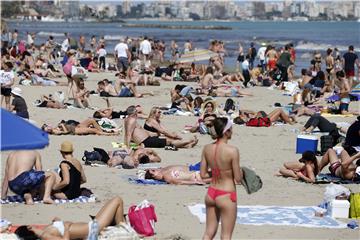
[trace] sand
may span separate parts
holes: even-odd
[[[6,205],[1,205],[1,217],[9,220],[15,224],[47,224],[56,216],[66,220],[87,222],[90,214],[94,214],[98,211],[105,201],[117,195],[124,199],[126,213],[130,205],[138,203],[146,199],[154,204],[158,219],[155,238],[160,239],[165,239],[177,234],[186,239],[200,239],[206,226],[199,223],[198,219],[188,211],[187,206],[196,203],[203,203],[207,188],[206,186],[174,186],[170,185],[152,186],[143,186],[131,184],[124,180],[124,175],[136,174],[136,170],[113,169],[106,167],[94,167],[84,166],[87,182],[84,186],[89,188],[98,196],[100,203],[76,204],[46,205],[39,204],[28,206],[22,204]],[[235,125],[232,138],[230,144],[236,145],[240,151],[240,165],[254,168],[261,177],[264,184],[260,191],[249,196],[241,185],[237,187],[238,205],[245,205],[313,206],[319,204],[322,200],[326,185],[314,185],[272,176],[284,161],[297,160],[300,156],[295,154],[296,133],[291,130],[300,128],[308,117],[302,117],[296,125],[285,125],[266,128],[252,128]],[[283,226],[253,226],[236,224],[233,239],[356,239],[359,235],[358,230],[344,229],[318,229]],[[50,145],[46,148],[40,151],[44,169],[52,169],[58,166],[61,160],[61,156],[58,150],[62,141],[69,140],[73,142],[75,147],[74,156],[80,160],[83,155],[84,150],[90,150],[94,147],[100,147],[112,151],[111,141],[123,142],[123,135],[106,137],[102,136],[50,136]],[[74,119],[80,121],[92,116],[93,110],[70,109],[64,110],[37,108],[32,104],[40,95],[53,93],[57,90],[65,90],[65,87],[52,87],[20,86],[29,108],[30,116],[39,125],[46,123],[55,124],[62,120]],[[128,105],[136,103],[142,105],[147,113],[152,106],[164,106],[170,102],[169,91],[177,82],[162,82],[160,87],[146,87],[149,90],[154,92],[156,96],[139,99],[131,98],[110,98],[112,105],[118,110],[125,110]],[[279,102],[285,104],[291,101],[289,97],[282,95],[280,91],[258,87],[249,89],[256,96],[240,98],[240,107],[246,109],[272,111],[272,103]],[[203,146],[211,141],[210,136],[197,134],[200,140],[198,145],[191,149],[175,151],[156,150],[162,158],[161,166],[173,164],[190,164],[199,162]],[[197,117],[173,116],[163,116],[162,121],[166,127],[180,133],[184,126],[196,122]],[[86,87],[91,90],[95,89],[97,81],[106,78],[114,80],[114,73],[90,73],[89,78],[86,82]],[[92,105],[99,108],[105,107],[105,101],[97,96],[91,96]],[[1,171],[2,177],[8,152],[2,152]],[[355,117],[348,118],[331,118],[332,121],[345,122],[353,122]],[[360,189],[355,185],[345,185],[353,191]],[[351,109],[358,109],[358,103],[352,102]],[[218,103],[224,103],[226,98],[217,98]],[[182,134],[186,138],[192,134]],[[141,92],[145,87],[139,87]]]

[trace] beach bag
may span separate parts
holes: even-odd
[[[246,124],[246,126],[255,127],[267,127],[271,126],[271,122],[269,118],[267,117],[260,117],[256,118],[252,118],[250,119],[249,120]]]
[[[349,215],[350,213],[350,218],[353,218],[360,219],[360,193],[351,193],[350,196],[350,208]]]
[[[142,201],[138,206],[134,205],[131,206],[128,211],[128,216],[130,224],[134,229],[137,233],[143,236],[153,236],[154,234],[154,226],[156,221],[157,223],[157,217],[155,213],[155,207],[146,200]]]
[[[320,139],[321,146],[321,150],[320,150],[322,154],[326,153],[326,152],[328,149],[333,147],[333,137],[330,135],[324,135],[326,136],[321,136]]]
[[[89,165],[93,162],[97,161],[101,161],[102,157],[100,153],[96,151],[87,151],[85,150],[83,155],[82,160],[85,161],[86,166],[87,165]]]
[[[125,223],[121,223],[115,226],[109,226],[105,228],[105,229],[101,231],[98,237],[98,240],[114,239],[129,240],[138,240],[139,238],[136,232],[129,224]]]

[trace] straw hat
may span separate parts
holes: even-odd
[[[61,145],[60,151],[63,152],[68,153],[72,153],[73,151],[73,145],[72,143],[68,141],[64,141]]]
[[[201,107],[201,111],[203,114],[205,110],[205,106],[209,103],[211,103],[213,105],[214,109],[213,109],[215,113],[217,108],[217,103],[215,99],[211,98],[206,98],[204,102]]]
[[[18,87],[14,87],[16,88],[12,89],[11,93],[17,96],[22,96],[22,90]]]

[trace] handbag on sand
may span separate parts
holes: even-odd
[[[128,215],[129,220],[130,224],[139,235],[146,236],[153,236],[154,234],[154,225],[156,221],[157,223],[157,217],[155,213],[155,210],[154,205],[150,204],[147,200],[145,200],[137,206],[133,205],[129,208]]]

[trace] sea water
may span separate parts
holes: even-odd
[[[136,28],[124,27],[119,23],[75,22],[8,22],[8,28],[11,30],[17,29],[20,33],[19,39],[26,39],[25,35],[27,31],[36,33],[35,42],[37,44],[45,42],[49,35],[53,35],[56,41],[60,43],[63,41],[65,32],[69,33],[72,38],[79,39],[80,34],[86,37],[88,48],[91,36],[95,35],[98,40],[101,36],[105,36],[107,52],[113,53],[119,38],[124,36],[137,37],[146,35],[152,38],[165,41],[166,47],[166,57],[169,58],[169,48],[171,40],[176,40],[181,51],[186,40],[191,40],[195,48],[208,48],[210,41],[216,39],[224,41],[226,50],[225,61],[225,65],[231,68],[235,68],[238,46],[239,42],[242,42],[245,53],[253,41],[258,49],[263,42],[279,47],[291,42],[294,44],[297,53],[296,68],[297,75],[299,75],[302,68],[308,68],[312,55],[315,50],[321,50],[325,54],[326,49],[337,47],[343,55],[349,45],[354,45],[357,52],[360,50],[360,23],[355,21],[337,22],[328,21],[310,22],[285,22],[263,21],[254,22],[244,21],[228,21],[224,22],[218,21],[192,21],[188,22],[176,21],[161,22],[155,21],[127,21],[128,23],[147,24],[177,25],[204,26],[220,26],[231,27],[231,30],[166,29],[154,28]]]

